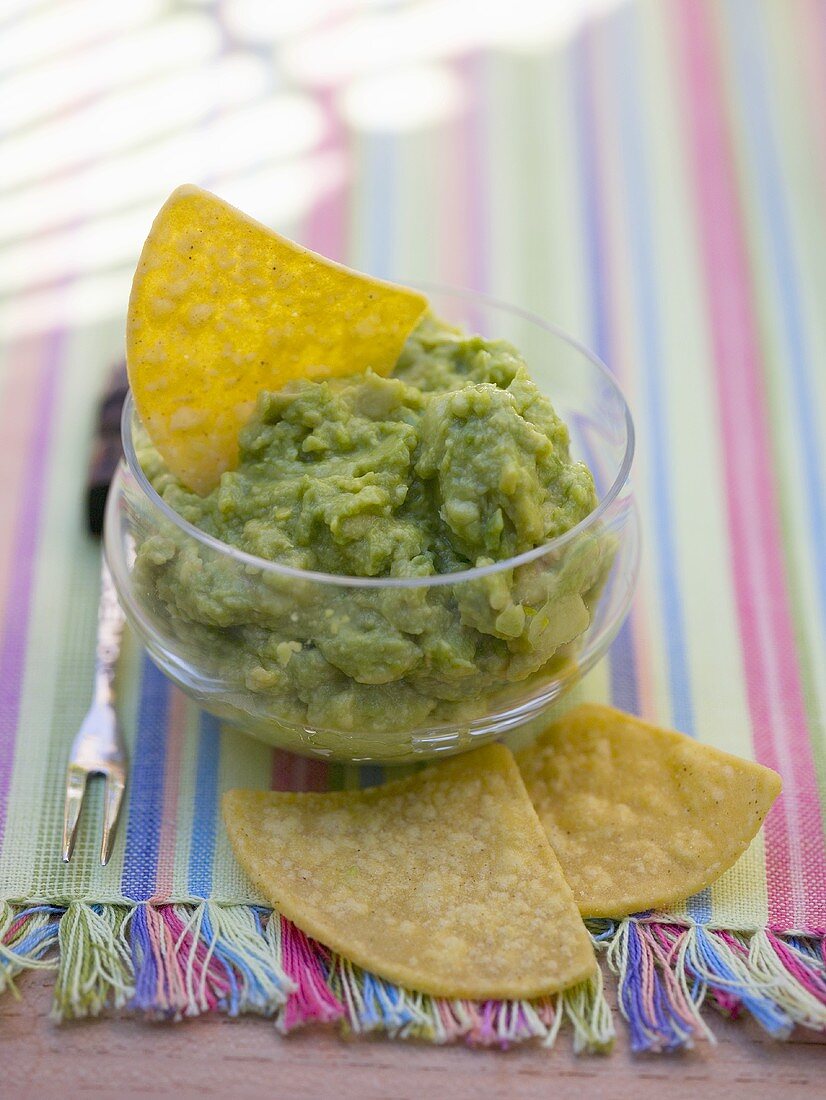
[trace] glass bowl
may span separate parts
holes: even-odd
[[[133,441],[137,420],[130,395],[122,416],[124,456],[109,495],[105,525],[106,555],[129,623],[158,667],[209,712],[273,746],[334,760],[399,763],[467,750],[536,718],[604,655],[628,611],[638,570],[639,526],[628,478],[635,444],[631,414],[612,376],[597,358],[557,328],[524,311],[470,292],[424,287],[436,315],[471,332],[511,341],[524,355],[533,377],[569,427],[572,456],[586,461],[595,477],[599,505],[579,524],[558,538],[509,560],[457,573],[411,579],[351,577],[297,570],[246,554],[189,524],[156,494],[139,463]]]

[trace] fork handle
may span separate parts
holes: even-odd
[[[98,615],[98,621],[95,672],[95,702],[110,706],[114,705],[115,697],[114,684],[115,672],[120,652],[125,620],[124,614],[119,602],[113,579],[104,555],[102,555],[101,574],[101,592]]]

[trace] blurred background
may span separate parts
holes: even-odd
[[[0,5],[0,332],[9,337],[65,322],[77,324],[123,314],[134,263],[153,216],[168,192],[181,182],[200,183],[289,236],[381,275],[437,277],[461,284],[492,285],[524,298],[523,285],[509,286],[519,255],[513,234],[548,233],[541,201],[542,189],[563,186],[564,166],[553,163],[568,109],[565,67],[546,63],[586,22],[613,6],[610,0],[395,0],[203,0],[7,0]],[[491,203],[497,203],[499,219],[491,223]],[[488,270],[495,251],[498,273]]]

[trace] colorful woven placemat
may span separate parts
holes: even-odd
[[[468,107],[460,117],[411,135],[367,134],[350,144],[334,125],[328,148],[350,156],[347,182],[294,231],[311,246],[377,273],[471,285],[535,310],[591,343],[618,374],[632,405],[640,437],[635,479],[644,524],[645,560],[634,612],[606,660],[578,690],[769,765],[783,773],[785,792],[747,855],[713,887],[676,911],[593,925],[605,966],[619,976],[619,1004],[636,1050],[673,1050],[705,1034],[704,1000],[731,1014],[746,1008],[776,1037],[797,1025],[826,1028],[826,370],[826,329],[821,301],[826,285],[826,17],[817,2],[649,2],[619,8],[566,45],[526,54],[473,56],[460,66]],[[89,697],[97,598],[98,550],[81,529],[83,483],[95,405],[108,363],[122,351],[122,319],[7,342],[0,364],[0,989],[25,967],[56,966],[55,1012],[60,1017],[95,1014],[108,1002],[168,1019],[210,1010],[270,1013],[283,1032],[309,1020],[339,1020],[349,1029],[494,1044],[535,1037],[550,1045],[564,1020],[573,1024],[579,1048],[605,1048],[614,1033],[611,1013],[596,983],[539,1004],[444,1002],[400,990],[333,957],[261,907],[230,853],[217,807],[226,786],[320,789],[381,781],[381,769],[337,767],[275,753],[198,713],[130,643],[121,670],[122,715],[133,758],[128,802],[113,859],[105,870],[97,866],[98,807],[93,797],[69,868],[58,859],[65,760]]]

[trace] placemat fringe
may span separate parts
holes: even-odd
[[[333,959],[329,951],[308,937],[284,917],[273,914],[267,923],[266,937],[272,948],[274,959],[293,987],[281,1012],[276,1015],[276,1027],[284,1035],[298,1027],[313,1022],[327,1023],[341,1020],[346,1014],[345,1006],[333,991],[329,980]]]
[[[613,1014],[604,994],[602,969],[598,967],[594,977],[560,994],[558,1003],[560,1012],[564,1011],[565,1017],[573,1026],[573,1046],[575,1053],[609,1054],[616,1038]]]
[[[154,1019],[175,1020],[217,1010],[234,1016],[251,1012],[270,1017],[282,1035],[312,1023],[337,1023],[346,1034],[360,1035],[374,1032],[444,1044],[462,1040],[471,1045],[505,1047],[531,1039],[552,1048],[562,1024],[571,1026],[575,1052],[608,1052],[616,1039],[613,1015],[604,993],[601,968],[591,980],[561,994],[532,1001],[474,1001],[434,997],[406,990],[364,970],[312,940],[284,918],[256,906],[204,902],[196,904],[119,904],[16,905],[0,901],[0,988],[18,995],[13,979],[25,969],[57,969],[52,1016],[58,1021],[99,1015],[105,1009],[125,1010]],[[774,1038],[788,1038],[795,1026],[826,1032],[826,937],[762,930],[749,934],[640,916],[617,921],[588,921],[595,947],[618,982],[618,1006],[635,1052],[663,1052],[689,1048],[698,1040],[715,1041],[701,1010],[707,1003],[733,1018],[747,1009]]]
[[[264,931],[261,909],[244,905],[217,905],[209,901],[194,905],[137,905],[130,928],[135,980],[135,990],[131,1008],[157,1019],[177,1019],[217,1010],[233,1016],[249,1013],[271,1016],[284,1005],[294,986],[282,968]]]
[[[27,907],[15,906],[0,900],[0,994],[8,990],[15,996],[20,997],[14,982],[15,976],[26,970],[55,968],[54,951],[57,944],[59,925],[57,919],[63,912],[63,908],[47,905],[40,905]]]
[[[396,1038],[417,1038],[443,1045],[464,1037],[472,1045],[505,1046],[528,1039],[554,1040],[559,1020],[554,998],[543,998],[537,1001],[497,1001],[475,1002],[464,999],[439,998],[406,990],[357,967],[337,954],[333,959],[329,979],[330,987],[345,1006],[344,1029],[357,1035],[381,1029]]]
[[[124,905],[92,905],[81,902],[71,902],[58,921],[58,968],[51,1016],[57,1020],[100,1015],[102,1008],[110,1006],[119,1009],[129,1003],[134,993],[133,970],[128,926],[138,914]]]
[[[703,983],[692,977],[686,965],[687,937],[688,929],[678,927],[674,936],[669,926],[645,923],[626,918],[614,926],[606,945],[606,960],[609,968],[618,978],[618,1006],[629,1027],[631,1047],[634,1052],[661,1052],[693,1047],[696,1037],[714,1041],[711,1032],[700,1013],[705,991]]]

